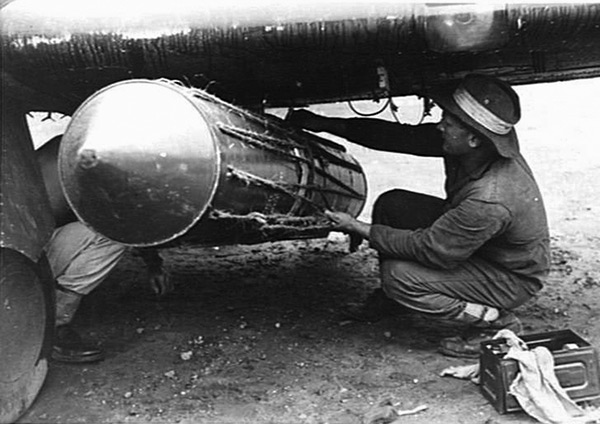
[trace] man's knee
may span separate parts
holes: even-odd
[[[374,204],[372,214],[372,220],[373,224],[380,224],[390,226],[394,228],[414,230],[420,228],[425,228],[432,224],[441,214],[443,210],[444,200],[433,196],[401,189],[395,189],[386,192],[379,196]]]
[[[75,244],[84,246],[92,243],[99,239],[101,236],[96,233],[79,221],[75,221],[64,225],[55,229],[51,243],[62,244],[62,243]]]
[[[395,189],[382,193],[376,200],[373,206],[372,215],[372,220],[374,224],[385,224],[386,218],[388,216],[397,208],[393,207],[398,203],[402,203],[403,193],[405,193],[405,190],[398,189]]]
[[[383,208],[398,197],[402,195],[405,191],[400,189],[393,189],[385,192],[378,196],[373,206],[374,210]]]
[[[121,256],[127,251],[127,246],[121,244],[108,239],[105,237],[94,231],[82,223],[78,221],[64,225],[69,228],[70,237],[79,240],[81,244],[86,246],[85,250],[98,250],[104,252],[104,254],[112,256]]]

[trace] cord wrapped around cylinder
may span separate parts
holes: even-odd
[[[366,179],[358,162],[335,143],[289,127],[276,117],[255,114],[224,102],[200,90],[186,87],[168,80],[130,80],[114,84],[96,93],[83,103],[75,113],[63,138],[59,158],[59,172],[66,198],[79,219],[108,238],[128,245],[149,246],[171,242],[206,245],[258,242],[324,236],[329,232],[329,224],[322,214],[323,209],[342,211],[357,216],[363,208],[366,197]]]

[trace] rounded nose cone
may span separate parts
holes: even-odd
[[[115,241],[130,245],[143,246],[155,245],[170,241],[184,233],[198,221],[207,208],[215,191],[219,169],[219,155],[210,127],[202,113],[182,89],[160,81],[132,80],[112,85],[94,94],[77,110],[62,140],[59,162],[61,180],[67,200],[79,219],[101,234]]]

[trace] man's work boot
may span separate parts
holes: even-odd
[[[504,329],[509,330],[518,335],[522,334],[523,328],[522,324],[519,319],[513,312],[501,310],[499,317],[495,320],[487,323],[483,322],[475,324],[462,336],[457,336],[445,338],[441,340],[439,349],[440,353],[448,356],[466,358],[479,358],[481,342],[492,339],[497,332]]]
[[[342,313],[343,318],[355,321],[372,323],[377,322],[387,317],[403,315],[409,313],[408,309],[388,297],[381,288],[377,288],[367,298],[364,303],[351,303],[347,305]]]
[[[52,354],[52,359],[57,361],[69,363],[87,363],[99,361],[104,359],[104,352],[99,348],[84,343],[78,333],[73,330],[69,325],[73,318],[80,304],[83,295],[63,288],[56,290],[56,325],[54,342]]]
[[[68,363],[90,363],[100,361],[105,358],[104,351],[98,347],[84,343],[79,334],[68,325],[61,325],[56,327],[54,344],[52,354],[52,359],[56,361]]]

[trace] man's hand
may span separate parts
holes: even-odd
[[[357,234],[366,239],[369,239],[370,226],[369,224],[362,222],[354,218],[350,215],[344,212],[324,211],[325,215],[331,220],[334,225],[334,229],[342,232],[351,233]]]
[[[325,126],[326,118],[323,117],[304,109],[294,110],[289,113],[286,118],[286,122],[298,127],[311,131],[316,132],[327,131],[327,128]]]
[[[161,269],[155,270],[148,269],[147,277],[150,287],[154,294],[161,297],[173,291],[174,287],[171,279],[168,273]]]
[[[141,257],[145,264],[147,272],[146,275],[150,288],[155,295],[159,296],[163,296],[173,291],[174,288],[172,280],[167,272],[163,269],[163,261],[157,249],[153,248],[142,248],[140,249],[136,249],[136,254]]]
[[[350,215],[346,213],[342,212],[324,211],[325,214],[334,225],[334,229],[344,232],[354,232],[354,223],[356,220]]]

